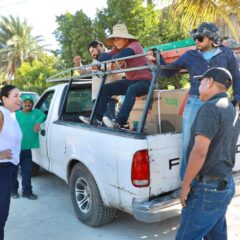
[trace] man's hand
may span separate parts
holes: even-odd
[[[100,69],[99,65],[94,65],[90,68],[94,71],[96,71],[100,70]]]
[[[40,124],[38,122],[36,125],[35,123],[34,130],[35,132],[39,132],[41,128],[40,129]]]
[[[186,202],[188,195],[190,191],[190,186],[188,185],[184,186],[186,185],[182,185],[181,190],[180,196],[180,200],[182,207],[186,207]]]
[[[146,55],[147,60],[148,60],[155,63],[157,60],[157,58],[152,55],[148,54],[149,55]]]
[[[122,69],[126,68],[126,61],[124,60],[119,60],[121,61],[117,61],[117,65]]]
[[[7,150],[0,151],[0,160],[5,159],[12,159],[12,153],[11,149],[5,149]]]

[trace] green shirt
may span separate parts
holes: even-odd
[[[35,124],[40,123],[41,123],[45,120],[46,116],[41,110],[37,109],[34,109],[30,112],[24,112],[21,110],[16,112],[16,117],[22,132],[23,137],[22,138],[21,149],[24,150],[28,150],[34,148],[39,148],[39,138],[38,133],[34,131],[34,128]]]

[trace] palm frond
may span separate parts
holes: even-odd
[[[239,0],[181,0],[176,0],[174,1],[167,1],[170,3],[172,3],[171,8],[171,12],[173,16],[181,17],[181,22],[182,26],[187,24],[189,26],[189,30],[197,27],[200,23],[204,21],[217,22],[222,19],[227,23],[235,39],[239,41],[239,37],[233,24],[229,16],[235,15],[240,17],[240,5]],[[159,1],[162,2],[166,2],[166,1]]]

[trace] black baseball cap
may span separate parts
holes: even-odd
[[[200,80],[200,81],[205,78],[213,78],[213,80],[222,84],[228,89],[231,85],[232,81],[232,76],[230,72],[227,69],[218,67],[214,67],[209,69],[202,75],[196,76],[193,78]]]

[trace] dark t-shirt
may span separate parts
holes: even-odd
[[[235,162],[236,146],[237,141],[240,129],[240,123],[238,114],[232,104],[228,102],[227,93],[221,93],[214,96],[205,103],[200,109],[193,124],[191,131],[191,136],[190,141],[188,147],[188,157],[193,147],[196,134],[205,136],[211,140],[210,146],[207,154],[206,159],[201,170],[200,169],[199,175],[204,176],[217,176],[222,177],[231,175]]]

